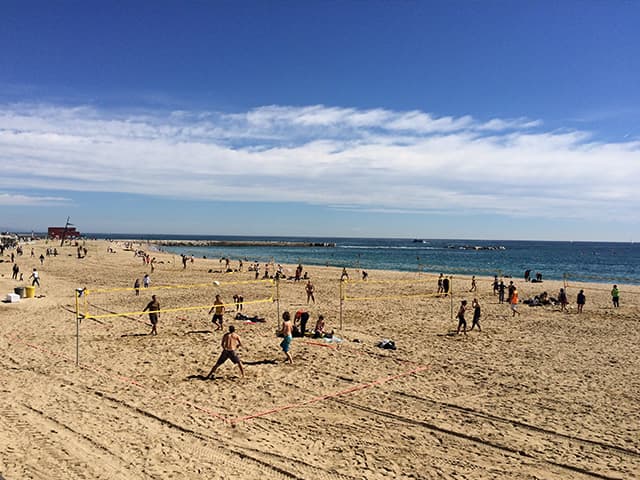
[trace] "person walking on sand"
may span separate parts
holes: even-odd
[[[144,309],[142,313],[148,311],[149,319],[152,326],[151,330],[150,335],[157,335],[157,326],[159,317],[160,309],[160,305],[157,299],[156,295],[152,295],[151,300]]]
[[[223,321],[223,316],[225,308],[219,294],[216,294],[214,303],[209,312],[209,314],[214,313],[212,318],[212,322],[216,327],[216,331],[222,329]]]
[[[286,360],[289,364],[293,363],[292,357],[290,351],[292,341],[293,325],[291,321],[290,313],[287,311],[285,311],[282,316],[283,320],[283,324],[280,332],[283,337],[283,339],[280,344],[281,347],[286,356]]]
[[[145,273],[145,274],[143,277],[143,287],[145,288],[149,288],[150,284],[150,279],[149,275]]]
[[[314,290],[314,286],[311,282],[310,279],[305,286],[305,290],[307,294],[307,302],[308,304],[310,299],[313,303],[315,303]]]
[[[516,287],[513,282],[514,281],[510,281],[509,283],[508,290],[507,288],[508,295],[507,299],[508,303],[511,303],[511,298],[513,294],[513,293],[516,289]]]
[[[32,274],[28,277],[33,279],[32,282],[32,286],[38,285],[36,286],[40,287],[39,274],[36,268],[33,268],[33,270]]]
[[[619,303],[620,295],[617,285],[613,285],[612,291],[611,292],[612,302],[614,307],[619,307]]]
[[[500,280],[498,287],[499,301],[500,304],[504,303],[505,299],[505,291],[506,287],[503,281],[504,280]]]
[[[516,287],[514,285],[512,293],[509,300],[510,307],[512,311],[512,315],[514,318],[516,314],[520,315],[520,313],[517,309],[518,301],[519,301],[518,296],[518,291]]]
[[[18,280],[18,274],[20,271],[20,269],[17,263],[14,263],[12,269],[12,279]]]
[[[442,293],[443,291],[443,274],[441,273],[438,278],[437,283],[437,293],[438,295]]]
[[[239,294],[234,294],[233,297],[234,303],[236,310],[236,312],[240,312],[243,310],[243,306],[244,300],[243,296]]]
[[[224,334],[221,341],[222,351],[217,361],[209,373],[206,378],[211,379],[215,378],[214,375],[216,371],[226,360],[230,360],[238,366],[242,377],[244,377],[244,370],[243,365],[236,351],[236,350],[242,346],[241,340],[239,336],[235,331],[235,327],[233,325],[229,325],[228,332]]]
[[[481,333],[480,319],[481,315],[481,308],[477,298],[474,298],[472,302],[473,314],[472,326],[470,329],[470,331],[474,329],[476,325]]]
[[[583,308],[586,302],[586,297],[584,293],[584,290],[581,289],[578,293],[576,303],[577,301],[577,313],[580,313],[579,314],[583,312]]]
[[[465,315],[467,302],[466,300],[462,300],[457,315],[458,321],[458,325],[457,329],[456,334],[460,334],[460,333],[461,328],[465,336],[466,334],[467,336],[466,330],[467,324],[465,319]]]
[[[569,312],[568,311],[567,307],[568,303],[568,300],[567,295],[564,289],[565,288],[560,288],[559,294],[558,296],[558,300],[561,306],[561,311]]]
[[[140,290],[140,282],[139,278],[136,278],[134,282],[135,295],[138,296],[139,296]]]
[[[474,276],[472,276],[471,283],[471,287],[469,291],[470,292],[475,292],[477,289],[476,277]]]

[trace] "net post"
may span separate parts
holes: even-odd
[[[343,313],[344,293],[344,281],[340,279],[340,287],[339,291],[340,299],[340,308],[339,312],[340,328],[341,332],[343,329]]]
[[[79,302],[79,298],[83,291],[80,287],[75,290],[75,304],[76,326],[76,366],[79,366],[79,347],[80,325],[80,319]]]
[[[280,327],[280,304],[279,285],[279,276],[275,278],[276,296],[275,301],[276,299],[277,317],[277,325],[279,329]]]
[[[454,316],[454,311],[453,290],[453,276],[449,275],[449,286],[450,306],[450,310],[451,320],[453,320]]]

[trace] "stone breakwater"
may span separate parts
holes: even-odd
[[[148,242],[161,247],[252,247],[324,247],[331,248],[336,247],[336,244],[331,242],[273,241],[251,240],[245,241],[213,240],[152,240]]]

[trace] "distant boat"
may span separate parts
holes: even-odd
[[[418,239],[413,239],[412,243],[429,243],[426,240]]]

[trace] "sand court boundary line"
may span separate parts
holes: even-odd
[[[234,425],[240,422],[244,422],[283,411],[297,408],[301,408],[321,401],[349,394],[383,384],[396,379],[414,374],[430,369],[430,365],[426,365],[398,374],[381,378],[371,382],[361,384],[336,392],[320,395],[304,401],[292,404],[285,405],[242,417],[238,417],[231,420],[231,424]]]
[[[530,424],[519,420],[503,417],[486,412],[448,402],[441,401],[415,395],[410,393],[398,391],[392,391],[394,394],[430,404],[442,406],[488,419],[502,422],[549,435],[561,437],[570,440],[587,444],[605,449],[610,449],[622,454],[638,458],[640,458],[640,452],[599,441],[560,432]]]
[[[226,423],[229,422],[228,418],[208,408],[197,405],[190,401],[182,399],[175,395],[168,395],[147,387],[134,379],[123,375],[109,373],[106,369],[85,363],[78,365],[81,369],[90,371],[119,382],[132,385],[144,391],[151,392],[161,397],[187,406],[197,410]],[[8,341],[23,345],[49,356],[53,356],[61,359],[67,362],[75,364],[75,360],[69,357],[68,355],[53,351],[39,345],[24,341],[17,337],[11,338],[5,335]]]
[[[134,386],[144,391],[151,392],[163,398],[185,405],[219,420],[226,424],[233,426],[240,422],[244,422],[294,408],[301,408],[311,404],[360,391],[380,385],[396,379],[417,373],[431,368],[430,365],[423,365],[408,371],[375,380],[371,382],[356,385],[341,391],[320,395],[304,401],[250,414],[243,416],[232,418],[225,416],[210,409],[181,398],[175,395],[168,395],[147,387],[134,379],[123,375],[110,373],[107,369],[83,363],[77,366],[84,370],[88,370],[111,379]],[[9,342],[13,342],[23,345],[47,355],[59,358],[69,363],[75,364],[75,360],[65,354],[48,349],[39,345],[24,341],[17,336],[11,337],[3,335]]]
[[[449,435],[488,447],[513,454],[517,456],[528,458],[554,466],[563,469],[583,474],[590,477],[606,480],[620,480],[625,477],[611,476],[596,472],[577,466],[539,457],[533,454],[523,450],[498,443],[494,441],[486,440],[478,436],[461,432],[436,425],[433,423],[416,419],[390,412],[353,403],[346,400],[338,399],[331,399],[337,402],[369,413],[427,429]]]

